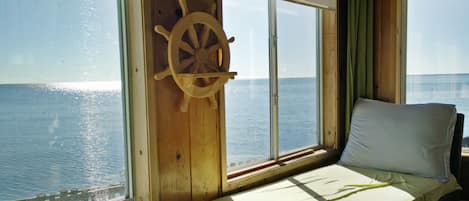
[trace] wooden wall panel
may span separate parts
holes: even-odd
[[[220,135],[219,128],[220,122],[218,110],[214,110],[209,107],[209,103],[207,99],[202,99],[198,100],[192,100],[189,113],[190,113],[190,131],[191,153],[192,200],[197,201],[212,200],[220,195],[221,191],[221,174]],[[194,9],[208,12],[212,5],[219,2],[215,0],[207,0],[203,1],[190,1],[189,7]]]
[[[148,29],[153,26],[155,16],[151,9],[155,2],[153,1],[142,1],[143,18],[143,22],[142,26],[144,27],[145,43],[144,53],[145,57],[145,65],[146,67],[144,71],[146,78],[147,93],[146,94],[147,122],[148,136],[147,143],[149,147],[149,166],[151,171],[150,174],[150,190],[151,200],[160,200],[160,188],[159,181],[160,183],[159,170],[159,159],[157,137],[156,133],[157,131],[157,127],[155,123],[158,117],[156,111],[157,105],[152,103],[156,103],[156,83],[153,79],[153,74],[157,71],[154,67],[158,58],[154,57],[156,50],[154,47],[157,39],[154,34],[152,29]],[[142,67],[140,71],[144,70]]]
[[[402,15],[402,0],[391,1],[385,0],[377,0],[375,3],[375,37],[374,41],[375,51],[374,63],[375,67],[375,94],[376,98],[382,100],[390,102],[400,103],[401,86],[401,82],[400,78],[401,74],[401,57]]]
[[[339,111],[339,78],[338,65],[337,20],[337,11],[325,10],[323,12],[323,85],[323,119],[324,145],[328,148],[338,148],[339,130],[339,117],[338,119]]]
[[[158,126],[156,131],[159,157],[159,166],[160,200],[168,201],[191,200],[190,146],[189,131],[189,114],[180,112],[177,104],[181,99],[183,94],[176,85],[171,77],[166,79],[159,81],[151,80],[156,86],[154,93],[155,97],[153,104],[156,104],[156,123]],[[177,1],[156,0],[152,2],[150,9],[151,17],[151,23],[146,24],[148,30],[153,39],[153,43],[148,42],[154,50],[150,57],[154,57],[154,64],[151,68],[156,72],[162,71],[168,63],[167,58],[167,41],[161,36],[152,31],[155,24],[162,24],[166,29],[170,30],[178,18],[176,10],[179,7]],[[151,78],[154,74],[148,74]]]
[[[188,112],[180,112],[178,105],[183,95],[182,91],[177,87],[172,77],[159,81],[152,80],[154,72],[162,71],[167,64],[167,41],[161,36],[152,31],[155,24],[160,24],[170,31],[179,18],[181,13],[178,1],[158,0],[154,1],[145,0],[149,21],[145,24],[149,39],[147,43],[152,51],[148,53],[150,62],[146,66],[150,69],[147,74],[150,78],[149,85],[154,84],[153,96],[149,98],[156,114],[155,120],[153,124],[157,125],[154,133],[157,137],[159,167],[158,174],[160,200],[169,201],[188,201],[192,200],[199,201],[210,200],[218,196],[221,186],[219,123],[218,110],[210,109],[207,99],[192,99]],[[198,11],[207,11],[216,0],[187,0],[189,12]]]
[[[197,100],[192,103],[190,111],[190,123],[191,121],[190,129],[191,154],[192,198],[193,201],[198,201],[211,200],[217,197],[221,188],[220,155],[218,129],[219,121],[217,117],[219,113],[215,110],[208,109],[209,105],[207,100]]]

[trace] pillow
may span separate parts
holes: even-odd
[[[445,183],[450,175],[450,153],[452,140],[456,119],[456,110],[454,105],[442,104],[428,104],[400,105],[372,100],[366,99],[358,99],[353,111],[349,138],[339,164],[378,169],[405,173],[423,177],[434,178]]]

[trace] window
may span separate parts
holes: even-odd
[[[279,98],[278,102],[279,114],[279,142],[280,154],[285,154],[319,144],[319,125],[318,120],[319,110],[318,93],[319,79],[317,79],[318,69],[318,49],[319,45],[318,40],[318,9],[284,1],[278,1],[277,14],[278,54],[278,92]]]
[[[268,15],[268,1],[264,0],[225,0],[223,3],[223,22],[225,31],[228,36],[234,35],[236,39],[235,43],[230,44],[231,58],[231,64],[230,71],[238,72],[236,79],[229,81],[226,86],[225,93],[226,133],[227,162],[229,169],[244,167],[270,159],[270,134],[269,79],[269,38]],[[243,5],[247,5],[251,5],[245,9],[239,9]]]
[[[408,2],[407,39],[407,60],[406,99],[407,103],[418,103],[437,102],[442,103],[455,104],[459,113],[469,114],[469,62],[466,57],[469,52],[469,24],[467,11],[469,8],[469,2],[464,0],[450,0],[442,4],[441,1],[433,0],[413,0]],[[463,147],[469,147],[469,133],[465,132],[463,143]],[[469,131],[467,122],[464,130]]]
[[[15,200],[19,199],[32,200],[36,197],[41,200],[107,200],[126,197],[128,193],[128,176],[126,160],[126,122],[124,106],[125,101],[122,91],[121,64],[118,12],[117,1],[74,1],[44,0],[34,1],[19,0],[15,1],[0,1],[0,45],[0,148],[0,199],[5,200]]]
[[[231,44],[231,71],[239,72],[236,80],[228,82],[225,91],[225,98],[227,163],[228,171],[234,171],[273,159],[277,159],[281,156],[320,145],[319,110],[319,44],[319,9],[285,1],[249,0],[224,0],[223,5],[223,20],[224,28],[228,36],[234,35],[236,39],[235,43]]]

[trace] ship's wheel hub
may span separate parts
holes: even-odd
[[[203,48],[196,48],[194,52],[195,62],[201,64],[205,64],[208,60],[209,56],[208,58],[208,52]]]

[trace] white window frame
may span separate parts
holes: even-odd
[[[123,127],[123,131],[124,144],[122,145],[124,149],[125,183],[125,194],[121,197],[115,198],[112,200],[124,200],[128,201],[133,200],[134,194],[133,183],[131,147],[131,132],[130,128],[131,114],[131,108],[130,101],[131,97],[129,79],[129,72],[127,44],[127,33],[126,4],[126,0],[117,0],[115,2],[117,7],[118,33],[120,63],[120,71],[121,75],[120,79],[121,83],[121,87]]]
[[[151,135],[150,124],[152,117],[149,111],[156,106],[151,104],[148,99],[151,86],[147,76],[147,59],[146,32],[145,25],[151,8],[147,5],[150,1],[143,1],[139,0],[135,1],[118,0],[119,4],[121,44],[122,64],[123,75],[125,75],[124,84],[126,96],[126,116],[128,119],[126,123],[126,128],[127,134],[126,138],[127,156],[128,194],[126,200],[159,201],[159,184],[158,180],[154,180],[158,171],[158,149],[155,137]]]
[[[316,84],[317,88],[316,95],[317,99],[316,110],[317,127],[316,130],[317,144],[311,144],[310,146],[300,147],[296,149],[290,150],[286,153],[280,154],[279,137],[279,124],[278,79],[278,74],[277,33],[277,0],[268,0],[268,19],[269,65],[269,75],[268,79],[269,83],[269,121],[270,151],[269,158],[262,160],[258,160],[245,166],[230,169],[229,166],[226,167],[228,175],[250,169],[266,162],[277,162],[283,157],[295,154],[307,150],[318,150],[323,148],[324,141],[323,130],[323,81],[322,44],[322,24],[322,11],[321,7],[312,6],[289,0],[278,0],[302,6],[313,7],[317,9],[316,24],[316,67]],[[224,111],[221,115],[225,116]]]
[[[269,0],[269,40],[269,73],[270,95],[270,133],[271,159],[277,161],[281,156],[279,146],[279,124],[278,79],[278,53],[277,55],[278,48],[277,43],[278,39],[277,30],[277,0]],[[321,16],[322,12],[320,8],[317,8],[318,10],[317,14],[316,31],[317,42],[316,47],[316,54],[317,66],[316,70],[317,80],[316,78],[317,86],[316,94],[318,101],[316,113],[318,123],[317,124],[317,137],[318,145],[314,145],[311,147],[301,147],[296,150],[290,151],[291,154],[305,149],[314,148],[323,145],[322,118],[322,56],[322,25]],[[281,0],[288,2],[298,4],[304,6],[308,6],[303,4],[285,0]],[[284,155],[290,154],[288,153]]]
[[[129,79],[128,51],[127,38],[127,32],[126,5],[125,0],[116,0],[117,6],[118,26],[120,54],[121,78],[121,82],[123,110],[124,120],[123,124],[124,128],[124,154],[126,182],[126,194],[125,200],[129,200],[133,199],[134,192],[133,191],[132,156],[131,152],[132,148],[131,143],[131,123],[130,125],[131,115],[130,105],[131,97]]]
[[[270,159],[277,161],[280,159],[279,138],[279,113],[278,90],[278,57],[277,50],[278,52],[277,39],[277,0],[268,0],[269,42],[269,82],[270,118]],[[317,138],[318,145],[314,145],[310,147],[301,147],[284,155],[286,155],[307,149],[315,149],[323,145],[323,134],[322,125],[323,121],[322,117],[323,115],[322,104],[322,62],[322,10],[319,7],[317,13],[316,32],[317,41],[316,48],[316,59],[317,63],[316,74],[317,89],[316,94],[318,101],[316,113],[318,123],[317,124]],[[304,4],[285,0],[280,0],[305,6]]]

